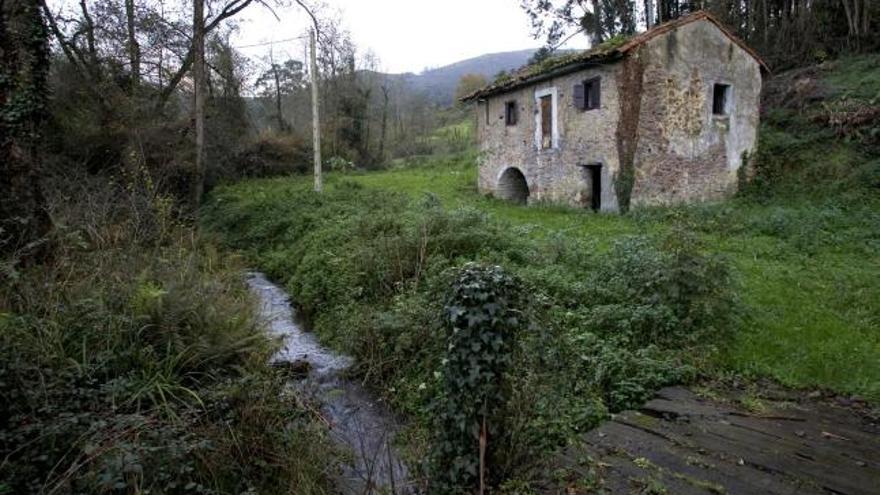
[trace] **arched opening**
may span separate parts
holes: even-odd
[[[506,169],[501,175],[498,181],[497,192],[497,196],[503,199],[511,201],[520,204],[526,204],[530,193],[527,182],[524,175],[519,169],[511,167]]]

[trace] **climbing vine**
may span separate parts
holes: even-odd
[[[625,213],[629,210],[632,192],[635,180],[635,152],[637,148],[638,138],[639,116],[641,108],[641,100],[644,66],[640,58],[642,52],[638,50],[623,60],[621,74],[618,80],[618,98],[620,107],[618,123],[616,133],[616,141],[619,160],[619,170],[614,181],[614,185],[620,210]]]
[[[8,0],[0,3],[0,190],[5,191],[0,200],[0,255],[14,254],[22,258],[36,258],[45,251],[45,236],[51,225],[37,177],[38,160],[37,147],[46,114],[49,57],[46,28],[37,2],[20,0]]]
[[[493,439],[503,435],[504,420],[500,413],[509,394],[504,377],[510,361],[516,334],[521,325],[520,313],[517,309],[520,299],[520,290],[517,281],[497,266],[482,266],[471,263],[462,268],[452,286],[444,311],[444,320],[447,336],[447,349],[442,368],[442,392],[434,405],[437,428],[432,466],[433,482],[432,493],[457,493],[484,486],[486,467],[493,457]]]

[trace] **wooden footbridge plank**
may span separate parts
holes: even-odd
[[[701,397],[682,386],[662,390],[639,410],[623,412],[585,435],[581,445],[568,449],[559,462],[562,468],[591,479],[590,483],[575,483],[570,475],[565,487],[555,487],[546,491],[570,495],[597,491],[607,493],[736,494],[819,494],[880,495],[880,426],[875,418],[848,407],[837,407],[826,402],[795,397],[762,400],[759,412],[745,410],[733,396],[725,399]]]

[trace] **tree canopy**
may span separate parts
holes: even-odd
[[[530,17],[534,36],[545,40],[548,47],[556,47],[571,37],[582,33],[588,37],[594,45],[618,35],[630,35],[641,29],[700,10],[708,10],[758,51],[769,64],[776,68],[784,68],[821,60],[829,56],[870,50],[880,46],[877,25],[879,3],[870,0],[644,0],[640,2],[633,0],[523,0],[522,7]]]

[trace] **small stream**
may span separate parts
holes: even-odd
[[[344,372],[353,362],[352,358],[334,352],[320,345],[314,335],[306,331],[297,321],[289,298],[283,289],[269,281],[262,273],[254,272],[248,274],[247,282],[251,290],[260,300],[260,317],[265,321],[270,332],[284,340],[283,348],[273,359],[279,363],[295,363],[308,362],[309,366],[305,378],[291,383],[299,391],[315,399],[322,405],[321,412],[330,425],[332,438],[352,453],[352,461],[344,466],[337,481],[340,492],[354,494],[387,493],[403,494],[413,492],[407,481],[407,471],[391,443],[400,426],[394,415],[383,403],[379,402],[358,382],[345,378]]]

